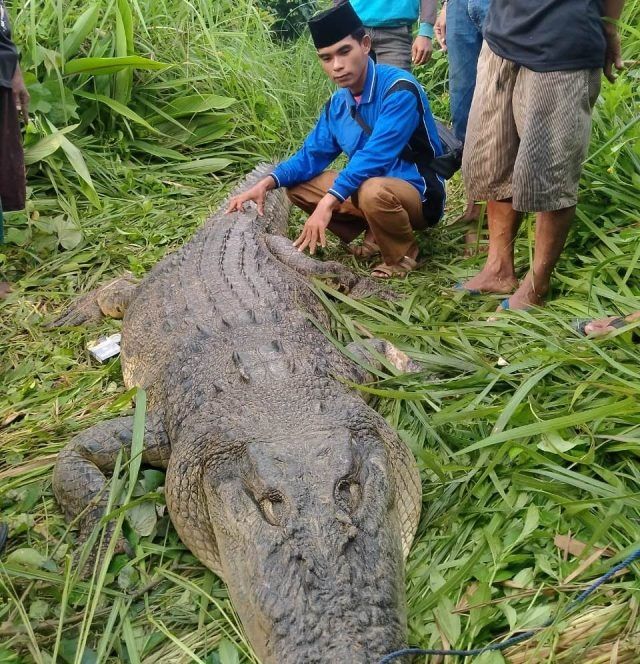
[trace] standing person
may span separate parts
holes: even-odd
[[[435,24],[435,36],[444,51],[449,51],[449,89],[451,114],[454,132],[457,138],[464,144],[470,109],[476,84],[477,66],[483,40],[482,32],[490,0],[445,0]],[[480,206],[471,198],[467,203],[466,209],[461,221],[477,221],[480,214]]]
[[[615,22],[621,14],[625,0],[492,0],[485,25],[485,38],[478,66],[478,78],[470,114],[463,160],[463,175],[470,198],[488,201],[489,250],[484,269],[462,286],[470,292],[514,293],[498,309],[523,309],[542,305],[549,291],[551,275],[564,246],[575,211],[581,167],[588,148],[591,124],[591,110],[599,92],[602,69],[609,80],[614,81],[613,66],[622,69],[619,38]],[[519,285],[514,269],[514,243],[523,212],[536,212],[535,254],[528,273]]]
[[[366,259],[381,253],[384,262],[373,269],[372,276],[381,279],[403,275],[415,268],[418,251],[414,231],[435,224],[442,216],[445,199],[444,182],[430,166],[431,160],[443,152],[425,93],[414,76],[392,66],[375,64],[369,56],[371,40],[351,5],[347,1],[310,19],[309,26],[323,70],[340,88],[325,106],[316,125],[298,152],[249,190],[231,199],[228,212],[241,211],[245,201],[254,200],[261,214],[268,190],[284,186],[291,201],[310,215],[294,244],[300,252],[308,248],[312,255],[318,245],[325,246],[327,228],[348,244],[364,232],[364,244],[349,249],[357,257]],[[350,158],[347,166],[340,172],[325,170],[342,151]]]
[[[4,4],[4,0],[0,0],[0,243],[3,243],[3,227],[2,210],[9,211],[22,210],[25,204],[26,189],[24,160],[19,123],[19,112],[26,125],[28,121],[28,113],[29,95],[26,89],[18,62],[18,52],[12,40],[8,14]],[[0,300],[11,290],[8,282],[0,280]]]
[[[437,9],[437,0],[352,0],[351,4],[362,21],[372,43],[371,47],[378,63],[391,65],[410,71],[412,64],[417,66],[426,64],[431,57],[433,49],[432,45]],[[418,35],[413,39],[413,25],[418,21]],[[346,0],[334,0],[334,5],[340,4]]]

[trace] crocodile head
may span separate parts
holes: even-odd
[[[397,497],[399,484],[391,457],[398,451],[389,448],[375,425],[349,429],[341,426],[317,427],[306,424],[280,437],[272,432],[269,436],[236,446],[235,452],[208,464],[202,476],[206,506],[219,562],[218,570],[228,585],[233,604],[262,663],[294,664],[317,662],[347,662],[358,664],[377,662],[383,655],[403,645],[406,631],[404,580],[403,531]],[[298,443],[291,445],[291,435],[295,435]]]

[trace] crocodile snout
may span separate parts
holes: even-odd
[[[264,475],[250,487],[243,480],[235,479],[216,488],[214,505],[208,508],[215,521],[219,518],[224,528],[214,527],[226,581],[235,607],[263,664],[286,664],[343,662],[373,664],[389,652],[402,646],[406,627],[403,560],[399,522],[387,472],[381,459],[369,456],[359,464],[336,467],[334,474],[302,472],[293,474],[293,479],[273,479],[268,486]]]

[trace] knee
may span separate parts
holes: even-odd
[[[362,183],[358,190],[357,194],[359,207],[364,210],[376,208],[383,204],[391,202],[395,199],[395,195],[383,177],[373,177]]]

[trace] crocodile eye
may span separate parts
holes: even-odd
[[[284,497],[278,492],[274,491],[264,496],[259,502],[259,506],[266,521],[273,526],[282,526],[284,522],[286,505],[285,504]]]
[[[336,501],[348,511],[351,512],[355,511],[360,504],[362,493],[361,485],[353,478],[344,478],[337,483],[335,491],[336,497]]]

